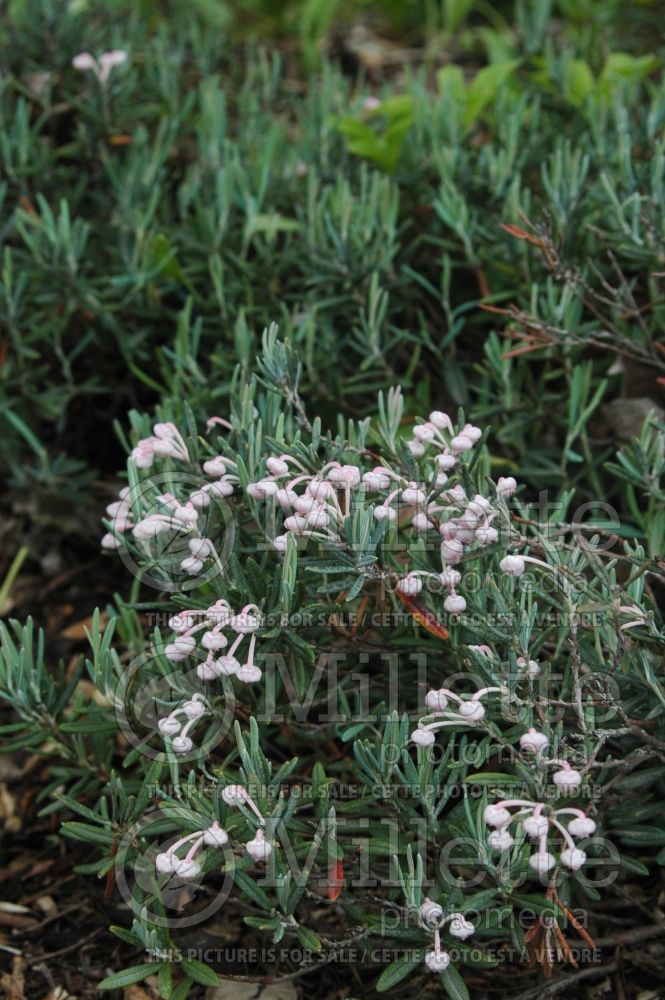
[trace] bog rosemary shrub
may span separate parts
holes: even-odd
[[[645,875],[665,859],[657,793],[664,733],[661,663],[664,635],[642,547],[590,529],[583,518],[562,522],[560,502],[531,504],[518,477],[493,475],[491,434],[459,413],[407,412],[398,386],[380,395],[375,419],[339,419],[337,432],[327,431],[299,396],[300,361],[272,327],[265,334],[258,374],[248,377],[237,368],[227,410],[199,423],[186,403],[161,408],[156,422],[134,413],[126,484],[107,510],[103,547],[134,575],[134,601],[120,605],[104,629],[97,615],[90,634],[91,656],[69,682],[55,685],[45,671],[43,644],[33,642],[32,626],[2,628],[2,691],[22,718],[12,728],[12,743],[59,757],[45,811],[66,807],[78,816],[63,823],[64,835],[90,844],[101,856],[80,870],[112,877],[127,907],[127,925],[114,931],[148,959],[103,981],[107,990],[157,973],[163,997],[185,997],[193,983],[213,985],[216,973],[186,949],[180,935],[227,905],[240,906],[246,923],[270,941],[299,947],[300,961],[313,963],[357,941],[382,952],[375,988],[387,991],[403,979],[437,976],[451,997],[467,996],[465,969],[495,966],[498,940],[523,954],[541,920],[555,920],[570,936],[569,911],[611,893],[617,879]],[[82,669],[95,686],[94,701],[77,692]],[[635,458],[618,457],[628,476]]]

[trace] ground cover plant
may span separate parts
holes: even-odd
[[[276,996],[497,995],[652,996],[662,958],[663,617],[663,142],[665,98],[655,5],[481,4],[402,5],[298,4],[93,5],[21,0],[1,15],[2,398],[5,534],[0,663],[5,771],[0,774],[9,858],[0,908],[8,996],[222,997],[227,984]]]

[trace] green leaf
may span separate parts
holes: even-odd
[[[142,943],[138,937],[130,931],[125,928],[115,925],[111,925],[109,928],[110,932],[126,943],[138,948]]]
[[[461,103],[465,101],[465,83],[463,71],[457,64],[450,63],[437,71],[436,78],[439,91],[443,97],[449,96],[457,103]]]
[[[157,962],[145,963],[127,968],[104,979],[98,984],[98,989],[103,990],[119,989],[142,981],[154,974],[158,973],[163,963]]]
[[[509,775],[496,772],[483,772],[466,777],[467,784],[474,784],[482,786],[499,785],[523,785],[523,779],[513,775]]]
[[[485,67],[478,72],[472,82],[468,85],[466,106],[463,115],[463,125],[467,129],[477,120],[483,110],[495,97],[499,89],[509,78],[522,61],[518,59],[498,62]]]
[[[390,989],[403,980],[408,977],[423,960],[423,955],[420,951],[408,952],[408,954],[394,961],[384,969],[376,983],[376,992],[384,992]]]
[[[298,939],[304,948],[310,951],[317,953],[321,951],[322,944],[319,938],[309,929],[303,926],[299,926],[297,932]]]
[[[451,1000],[470,1000],[470,996],[463,979],[458,971],[453,965],[449,965],[440,975],[441,981]]]
[[[268,896],[256,883],[252,878],[245,873],[240,871],[235,871],[234,876],[234,880],[244,894],[256,903],[261,908],[269,912],[273,911],[273,906]]]
[[[636,875],[648,876],[650,873],[648,867],[641,862],[627,855],[622,854],[620,863],[622,868]]]
[[[583,105],[594,89],[595,85],[593,74],[588,64],[583,59],[571,59],[566,68],[564,84],[564,96],[569,103],[576,107]]]
[[[79,822],[71,821],[62,824],[61,830],[64,835],[79,840],[104,846],[108,846],[113,843],[114,837],[112,833],[106,830],[90,826]]]
[[[201,961],[193,959],[185,960],[183,959],[181,965],[184,972],[189,978],[203,986],[215,987],[220,985],[220,980],[216,973]]]

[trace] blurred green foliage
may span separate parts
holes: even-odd
[[[603,467],[618,443],[611,428],[589,429],[607,401],[628,394],[658,400],[663,363],[663,133],[665,98],[655,4],[581,3],[355,3],[327,0],[195,4],[14,0],[0,17],[0,230],[2,246],[0,409],[4,464],[15,486],[82,498],[95,471],[109,473],[120,463],[110,425],[131,407],[150,408],[162,399],[186,397],[198,413],[224,409],[235,364],[251,369],[260,330],[275,320],[303,358],[302,394],[331,422],[340,404],[354,417],[370,411],[377,391],[399,380],[418,407],[462,404],[472,416],[493,424],[506,469],[518,469],[532,487],[568,488],[619,500],[619,488]],[[77,52],[127,49],[129,61],[113,70],[106,86],[70,65]],[[480,304],[513,311],[506,316],[481,309]],[[647,374],[634,390],[635,370]]]

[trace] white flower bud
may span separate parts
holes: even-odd
[[[107,531],[103,536],[101,540],[101,544],[103,548],[110,550],[115,550],[119,548],[119,542],[115,535]]]
[[[389,475],[380,466],[362,475],[362,480],[368,490],[384,490],[389,489],[391,482]]]
[[[175,753],[182,754],[189,753],[193,748],[193,743],[192,739],[186,736],[175,736],[172,741],[172,747]]]
[[[288,463],[282,459],[277,457],[269,457],[266,462],[266,466],[271,474],[278,477],[282,477],[288,474],[289,470]]]
[[[176,862],[174,870],[175,874],[181,879],[185,881],[190,881],[198,877],[201,872],[201,866],[193,859],[186,859],[186,858]]]
[[[208,682],[213,680],[220,676],[221,672],[222,672],[216,661],[207,660],[198,665],[196,669],[197,676],[202,680]]]
[[[520,555],[506,555],[500,562],[499,566],[502,571],[509,576],[518,577],[524,573],[525,569],[525,561]]]
[[[476,494],[469,503],[469,507],[475,511],[479,516],[482,514],[489,514],[492,509],[491,501],[487,498],[480,494]]]
[[[155,538],[161,533],[170,530],[169,524],[156,515],[150,515],[136,524],[131,532],[137,541],[146,541]]]
[[[132,450],[131,457],[138,469],[148,469],[153,465],[154,457],[154,452],[152,447],[142,447],[138,446]]]
[[[493,827],[500,828],[508,826],[512,818],[510,812],[505,807],[498,805],[488,805],[483,812],[483,819],[486,824]]]
[[[253,484],[255,498],[266,499],[277,495],[278,489],[277,483],[271,479],[262,479]]]
[[[306,515],[306,523],[309,528],[323,528],[327,526],[330,520],[330,516],[328,511],[323,505],[318,505]]]
[[[219,673],[227,676],[236,674],[240,668],[240,663],[236,657],[228,654],[217,659],[216,663]]]
[[[255,860],[266,860],[272,852],[272,848],[270,844],[265,838],[260,828],[253,839],[246,843],[245,847],[248,854]]]
[[[349,486],[354,489],[359,485],[361,473],[358,467],[346,464],[339,467],[334,467],[328,470],[327,475],[328,480],[337,486]]]
[[[422,580],[417,576],[409,574],[405,577],[397,581],[396,588],[397,590],[406,595],[413,596],[417,595],[422,589]]]
[[[443,916],[443,908],[438,904],[427,897],[425,899],[419,908],[420,915],[425,922],[431,924],[435,924],[439,922]]]
[[[516,664],[519,668],[524,669],[528,677],[534,678],[540,675],[540,667],[536,660],[527,660],[525,657],[521,656],[516,659]]]
[[[433,972],[444,972],[450,963],[450,955],[445,951],[441,950],[438,952],[431,950],[425,956],[425,963],[428,969]]]
[[[540,837],[548,832],[549,828],[549,822],[547,818],[541,815],[537,816],[532,815],[525,818],[522,822],[523,829],[528,836],[535,839]]]
[[[536,872],[544,874],[548,872],[557,863],[553,855],[546,851],[540,852],[540,851],[529,856],[529,864]]]
[[[444,689],[437,690],[433,689],[427,692],[425,700],[426,707],[434,711],[441,711],[445,710],[448,704],[448,699]]]
[[[431,442],[435,436],[435,429],[427,424],[423,424],[417,425],[413,428],[413,434],[416,439],[423,443]]]
[[[283,510],[290,513],[294,508],[296,501],[297,503],[298,496],[295,490],[291,490],[284,488],[280,488],[275,495],[277,501]]]
[[[306,488],[306,493],[318,502],[322,502],[332,494],[333,488],[329,481],[316,477],[309,482]]]
[[[175,508],[172,515],[175,519],[185,525],[191,525],[195,524],[198,518],[198,512],[194,507],[187,504],[183,506]]]
[[[233,494],[234,488],[233,484],[226,479],[221,479],[205,487],[212,494],[225,497]]]
[[[464,550],[461,542],[454,538],[449,540],[444,540],[441,545],[441,557],[443,562],[454,565],[460,561],[463,555]]]
[[[170,618],[168,622],[169,627],[176,633],[183,632],[189,628],[191,623],[188,617],[185,613],[178,613]]]
[[[246,802],[249,797],[247,790],[241,784],[231,784],[222,789],[221,796],[224,802],[230,806],[236,807],[242,802]]]
[[[179,453],[178,450],[172,441],[166,440],[156,440],[152,446],[154,454],[160,457],[178,457]]]
[[[498,541],[499,535],[497,529],[496,529],[490,525],[480,525],[475,532],[475,539],[482,545],[486,545],[493,544]]]
[[[472,701],[463,702],[458,708],[458,712],[462,717],[471,722],[478,722],[485,716],[485,709],[480,701],[470,700]]]
[[[470,439],[475,444],[482,438],[483,432],[481,429],[469,423],[467,423],[462,430],[461,434]]]
[[[435,735],[433,731],[425,728],[418,728],[411,733],[411,740],[417,745],[426,747],[433,745],[435,741]]]
[[[214,554],[214,547],[211,539],[205,538],[193,539],[189,539],[188,546],[193,556],[199,559],[204,559],[210,557]]]
[[[228,643],[226,636],[222,633],[215,630],[204,632],[201,638],[201,644],[206,650],[213,651],[218,651],[226,647]]]
[[[210,506],[210,498],[208,494],[205,490],[203,489],[193,492],[189,495],[189,502],[198,510],[203,510]]]
[[[573,769],[563,769],[553,774],[553,782],[563,791],[569,792],[575,790],[581,785],[582,779],[581,773]]]
[[[416,506],[424,504],[426,500],[426,496],[423,491],[412,486],[410,486],[401,491],[400,498],[406,504],[412,506]]]
[[[595,832],[597,827],[595,822],[591,819],[587,817],[576,817],[568,824],[568,830],[570,834],[577,837],[590,836]]]
[[[478,516],[468,505],[466,509],[459,518],[459,525],[462,530],[472,532],[475,536],[475,530],[478,523]]]
[[[382,505],[375,507],[373,512],[375,520],[380,521],[386,519],[393,522],[397,516],[396,512],[391,506]]]
[[[223,847],[229,840],[227,832],[215,822],[204,832],[203,837],[204,842],[207,846],[216,847]]]
[[[167,644],[164,648],[164,655],[172,662],[177,662],[186,658],[193,652],[196,646],[196,639],[192,636],[177,636],[172,643]]]
[[[461,484],[457,484],[457,485],[447,490],[443,494],[443,498],[449,503],[461,506],[466,500],[466,496],[465,491]]]
[[[462,576],[460,572],[451,567],[445,566],[439,577],[440,581],[448,588],[452,590],[461,582]]]
[[[473,448],[473,442],[469,437],[464,434],[460,434],[452,438],[450,445],[453,452],[459,454],[469,450]]]
[[[277,552],[283,553],[286,552],[288,541],[289,534],[287,533],[277,536],[273,540],[273,546]]]
[[[506,828],[503,828],[492,831],[489,835],[488,840],[491,847],[495,850],[504,851],[509,849],[514,842],[513,838]]]
[[[171,422],[158,422],[153,425],[153,433],[159,440],[166,440],[173,439],[178,433],[175,425]]]
[[[164,736],[174,736],[179,732],[182,727],[181,722],[176,718],[172,716],[168,716],[159,720],[158,727],[160,734]]]
[[[193,557],[187,557],[181,561],[180,568],[190,576],[195,576],[205,567],[203,562]]]
[[[578,870],[585,864],[587,857],[584,851],[578,848],[567,848],[560,853],[560,863],[573,870]]]
[[[188,719],[197,719],[206,714],[206,704],[202,699],[194,698],[187,701],[181,706]]]
[[[420,440],[414,439],[407,442],[407,446],[409,450],[414,457],[421,457],[425,454],[426,448],[424,444]]]
[[[445,452],[436,456],[436,463],[440,471],[445,472],[449,472],[455,467],[457,460],[455,456],[447,452]]]
[[[466,600],[461,595],[451,594],[444,600],[444,607],[445,611],[451,614],[458,614],[463,613],[466,609]]]
[[[246,663],[239,667],[236,672],[236,676],[238,680],[244,683],[254,683],[260,680],[262,676],[262,672],[260,668],[254,664]]]
[[[439,429],[448,429],[452,434],[453,428],[450,417],[444,412],[435,410],[429,413],[429,422]]]
[[[497,496],[504,497],[509,497],[514,493],[517,487],[517,483],[513,476],[507,477],[500,477],[497,483],[496,488]]]
[[[219,478],[225,475],[227,471],[226,464],[221,456],[218,456],[203,463],[203,470],[205,474],[215,478]]]
[[[549,744],[549,739],[545,734],[537,732],[532,726],[528,731],[521,736],[519,741],[521,749],[529,753],[537,753]]]
[[[307,528],[307,521],[305,517],[293,514],[295,515],[287,517],[284,522],[284,527],[286,530],[298,535],[303,535]]]
[[[475,929],[474,925],[469,921],[460,913],[451,913],[449,919],[450,919],[449,932],[452,936],[461,939],[465,939],[469,937],[474,933]],[[507,831],[495,831],[501,835],[505,835]],[[491,834],[490,838],[495,834]]]
[[[170,854],[164,852],[157,855],[155,859],[155,867],[157,872],[161,874],[172,874],[177,860]]]
[[[306,494],[297,498],[293,506],[296,513],[303,515],[307,515],[314,509],[317,507],[317,502],[314,497]]]

